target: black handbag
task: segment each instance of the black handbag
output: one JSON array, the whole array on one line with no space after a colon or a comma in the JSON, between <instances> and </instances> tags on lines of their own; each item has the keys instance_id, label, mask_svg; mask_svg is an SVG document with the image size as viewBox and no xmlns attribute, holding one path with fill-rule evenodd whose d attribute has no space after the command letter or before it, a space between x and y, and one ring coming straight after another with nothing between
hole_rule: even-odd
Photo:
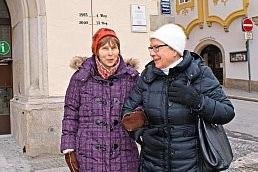
<instances>
[{"instance_id":1,"label":"black handbag","mask_svg":"<svg viewBox=\"0 0 258 172\"><path fill-rule=\"evenodd\" d=\"M228 169L233 159L233 155L231 147L229 141L222 125L212 124L206 122L200 117L198 117L198 135L199 137L200 147L204 162L205 166L213 170L221 171L222 170Z\"/></svg>"}]
</instances>

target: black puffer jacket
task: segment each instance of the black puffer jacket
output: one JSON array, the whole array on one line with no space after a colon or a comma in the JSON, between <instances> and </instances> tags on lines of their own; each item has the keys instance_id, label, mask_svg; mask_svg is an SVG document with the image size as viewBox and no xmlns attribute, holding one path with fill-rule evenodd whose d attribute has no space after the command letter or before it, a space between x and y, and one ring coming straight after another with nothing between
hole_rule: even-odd
<instances>
[{"instance_id":1,"label":"black puffer jacket","mask_svg":"<svg viewBox=\"0 0 258 172\"><path fill-rule=\"evenodd\" d=\"M139 133L141 133L141 140L143 140L141 149L140 172L196 172L209 171L202 164L202 157L198 150L198 144L196 128L196 113L200 114L205 120L211 123L222 124L228 123L230 121L234 118L234 109L231 103L227 98L218 81L213 74L210 68L203 64L201 57L196 54L185 50L183 58L183 61L174 68L170 70L169 75L165 75L160 69L155 68L154 63L150 62L142 73L137 85L124 105L123 110L123 114L128 113L140 105L142 106L149 119L150 125L136 132L137 134L137 139L139 139ZM168 101L168 85L174 82L178 82L193 86L199 93L203 95L202 104L201 108L193 113L193 110L183 105ZM153 129L154 128L158 128L157 132L152 135L155 139L160 140L164 147L153 147L153 143L147 142L144 133Z\"/></svg>"}]
</instances>

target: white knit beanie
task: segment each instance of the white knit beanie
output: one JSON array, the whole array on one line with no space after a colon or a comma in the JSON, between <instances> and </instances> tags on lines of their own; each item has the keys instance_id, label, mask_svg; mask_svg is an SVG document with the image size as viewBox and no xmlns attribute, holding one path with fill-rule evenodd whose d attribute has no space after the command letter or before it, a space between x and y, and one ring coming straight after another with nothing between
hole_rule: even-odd
<instances>
[{"instance_id":1,"label":"white knit beanie","mask_svg":"<svg viewBox=\"0 0 258 172\"><path fill-rule=\"evenodd\" d=\"M182 56L185 48L186 40L186 36L182 28L179 26L175 24L165 24L159 28L151 34L150 39L152 39L154 38L159 40L163 42L175 50Z\"/></svg>"}]
</instances>

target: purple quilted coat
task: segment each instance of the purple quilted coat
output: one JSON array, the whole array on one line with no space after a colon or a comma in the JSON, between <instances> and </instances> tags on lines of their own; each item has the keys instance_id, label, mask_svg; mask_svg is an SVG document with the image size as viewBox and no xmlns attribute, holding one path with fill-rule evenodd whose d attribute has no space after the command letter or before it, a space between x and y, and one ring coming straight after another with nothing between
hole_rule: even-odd
<instances>
[{"instance_id":1,"label":"purple quilted coat","mask_svg":"<svg viewBox=\"0 0 258 172\"><path fill-rule=\"evenodd\" d=\"M136 143L131 139L126 131L122 127L120 122L121 118L121 112L122 106L130 91L135 84L139 76L137 71L125 63L121 57L120 62L121 62L115 75L106 80L102 79L96 72L96 64L93 56L84 62L79 70L75 72L71 79L66 93L64 111L64 117L62 123L61 150L62 151L66 149L75 149L80 168L80 172L136 172L138 169L139 157Z\"/></svg>"}]
</instances>

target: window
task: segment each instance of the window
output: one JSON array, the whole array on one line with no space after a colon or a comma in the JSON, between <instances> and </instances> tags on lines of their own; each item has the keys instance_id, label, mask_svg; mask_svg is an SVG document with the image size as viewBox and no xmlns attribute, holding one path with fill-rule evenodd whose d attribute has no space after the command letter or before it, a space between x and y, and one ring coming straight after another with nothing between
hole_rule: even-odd
<instances>
[{"instance_id":1,"label":"window","mask_svg":"<svg viewBox=\"0 0 258 172\"><path fill-rule=\"evenodd\" d=\"M191 0L180 0L180 3L186 3L190 1Z\"/></svg>"}]
</instances>

